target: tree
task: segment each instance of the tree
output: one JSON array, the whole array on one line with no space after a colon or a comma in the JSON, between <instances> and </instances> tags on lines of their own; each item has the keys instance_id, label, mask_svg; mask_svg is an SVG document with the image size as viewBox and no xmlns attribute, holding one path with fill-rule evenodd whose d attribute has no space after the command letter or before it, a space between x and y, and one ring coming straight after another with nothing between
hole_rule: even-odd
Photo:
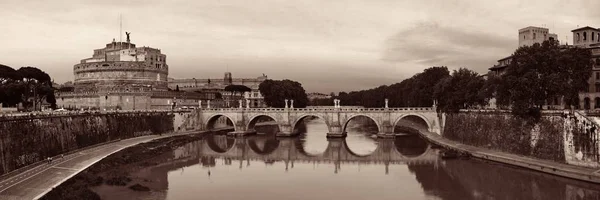
<instances>
[{"instance_id":1,"label":"tree","mask_svg":"<svg viewBox=\"0 0 600 200\"><path fill-rule=\"evenodd\" d=\"M0 64L0 104L7 106L14 106L21 102L22 84L20 83L21 79L20 75L17 71L10 67L5 65Z\"/></svg>"},{"instance_id":2,"label":"tree","mask_svg":"<svg viewBox=\"0 0 600 200\"><path fill-rule=\"evenodd\" d=\"M44 100L49 103L50 103L52 108L56 108L56 100L54 94L54 90L51 79L49 75L43 71L37 68L28 66L29 67L20 67L17 71L22 79L22 83L24 86L22 93L22 102L25 107L30 107L34 105L40 105Z\"/></svg>"},{"instance_id":3,"label":"tree","mask_svg":"<svg viewBox=\"0 0 600 200\"><path fill-rule=\"evenodd\" d=\"M11 107L21 102L26 109L35 103L39 106L44 100L49 103L50 103L52 108L55 108L56 100L54 94L54 90L50 76L46 73L39 69L34 67L22 67L17 70L4 65L0 65L0 102Z\"/></svg>"},{"instance_id":4,"label":"tree","mask_svg":"<svg viewBox=\"0 0 600 200\"><path fill-rule=\"evenodd\" d=\"M230 92L231 94L230 99L236 99L234 100L241 99L241 96L245 93L243 92L248 92L252 91L251 88L248 87L244 85L229 85L225 87L224 90ZM240 96L237 96L237 94L240 94Z\"/></svg>"},{"instance_id":5,"label":"tree","mask_svg":"<svg viewBox=\"0 0 600 200\"><path fill-rule=\"evenodd\" d=\"M500 84L497 89L497 95L500 103L506 106L511 105L514 114L521 115L527 115L539 109L550 100L563 97L567 100L576 98L579 92L583 91L587 88L589 79L591 74L591 54L588 50L575 47L573 48L561 49L558 44L545 41L543 44L537 43L531 46L525 46L517 49L513 55L512 61L507 68L506 73L502 75Z\"/></svg>"},{"instance_id":6,"label":"tree","mask_svg":"<svg viewBox=\"0 0 600 200\"><path fill-rule=\"evenodd\" d=\"M259 84L259 90L263 96L266 104L271 107L281 108L285 107L285 99L294 100L294 108L305 108L308 104L308 99L304 89L300 83L295 81L289 80L274 80L268 79Z\"/></svg>"},{"instance_id":7,"label":"tree","mask_svg":"<svg viewBox=\"0 0 600 200\"><path fill-rule=\"evenodd\" d=\"M482 95L480 93L485 83L484 78L474 71L464 68L460 68L459 70L455 70L450 77L445 78L436 84L434 93L434 97L438 102L438 110L445 112L457 112L461 109L469 108L473 106L482 105L486 105L486 98Z\"/></svg>"},{"instance_id":8,"label":"tree","mask_svg":"<svg viewBox=\"0 0 600 200\"><path fill-rule=\"evenodd\" d=\"M177 84L176 87L175 91L178 92L180 91L179 86Z\"/></svg>"},{"instance_id":9,"label":"tree","mask_svg":"<svg viewBox=\"0 0 600 200\"><path fill-rule=\"evenodd\" d=\"M385 99L388 98L390 107L428 107L433 105L433 98L434 88L437 83L447 77L450 76L447 67L431 67L422 72L400 82L388 86L384 85L369 90L353 91L349 93L341 92L338 95L342 105L348 105L370 107L383 107L385 104Z\"/></svg>"}]
</instances>

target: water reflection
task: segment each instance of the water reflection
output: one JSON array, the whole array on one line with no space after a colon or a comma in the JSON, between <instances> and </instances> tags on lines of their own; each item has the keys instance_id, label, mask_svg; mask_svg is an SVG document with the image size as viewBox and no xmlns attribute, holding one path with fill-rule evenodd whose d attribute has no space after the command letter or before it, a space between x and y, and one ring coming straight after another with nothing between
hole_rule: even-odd
<instances>
[{"instance_id":1,"label":"water reflection","mask_svg":"<svg viewBox=\"0 0 600 200\"><path fill-rule=\"evenodd\" d=\"M348 124L347 124L345 129L347 133L346 142L350 151L357 155L368 155L374 152L378 145L376 140L374 139L379 131L376 123L371 119L367 117L363 116L358 116L349 120Z\"/></svg>"},{"instance_id":2,"label":"water reflection","mask_svg":"<svg viewBox=\"0 0 600 200\"><path fill-rule=\"evenodd\" d=\"M439 151L415 135L410 134L392 139L375 139L368 136L354 138L354 144L350 145L351 137L344 139L326 139L325 133L311 132L316 129L308 122L304 127L305 135L297 138L277 138L270 134L241 138L232 138L222 135L208 135L203 139L173 150L173 158L170 162L142 169L148 171L152 178L151 182L161 183L160 192L147 193L142 199L242 199L246 200L259 199L343 199L347 200L362 199L435 199L453 200L476 199L531 199L538 200L570 199L600 199L600 191L596 185L586 183L516 168L474 160L440 160L437 155ZM359 149L370 149L360 153Z\"/></svg>"}]
</instances>

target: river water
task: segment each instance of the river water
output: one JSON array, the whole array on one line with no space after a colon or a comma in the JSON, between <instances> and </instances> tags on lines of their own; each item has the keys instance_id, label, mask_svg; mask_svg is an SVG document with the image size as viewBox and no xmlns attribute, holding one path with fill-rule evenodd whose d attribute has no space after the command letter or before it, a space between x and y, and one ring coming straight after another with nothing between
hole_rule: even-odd
<instances>
[{"instance_id":1,"label":"river water","mask_svg":"<svg viewBox=\"0 0 600 200\"><path fill-rule=\"evenodd\" d=\"M376 139L371 135L377 132L372 127L358 123L348 125L348 136L344 139L326 139L327 127L321 120L307 120L301 128L302 135L294 138L278 138L274 136L277 127L267 126L256 127L259 135L243 138L233 138L222 135L211 135L173 150L171 161L140 170L138 174L145 174L155 186L152 192L136 192L136 196L126 195L130 199L184 200L209 199L245 200L290 199L330 200L397 199L419 200L432 199L458 200L477 199L508 199L559 200L600 199L600 186L499 164L471 159L442 160L438 155L440 149L428 144L417 136L409 134L392 139ZM95 189L104 199L118 199L118 193L113 190Z\"/></svg>"}]
</instances>

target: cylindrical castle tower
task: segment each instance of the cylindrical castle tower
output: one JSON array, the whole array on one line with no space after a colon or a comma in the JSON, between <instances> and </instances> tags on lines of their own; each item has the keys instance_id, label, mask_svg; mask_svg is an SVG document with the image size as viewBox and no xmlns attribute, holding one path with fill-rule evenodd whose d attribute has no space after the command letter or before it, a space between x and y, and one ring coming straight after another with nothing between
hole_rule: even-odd
<instances>
[{"instance_id":1,"label":"cylindrical castle tower","mask_svg":"<svg viewBox=\"0 0 600 200\"><path fill-rule=\"evenodd\" d=\"M84 59L73 67L75 79L74 82L75 92L101 92L99 93L122 92L166 91L167 87L168 66L166 63L166 55L162 54L159 49L147 47L142 47L136 48L135 44L127 42L113 42L108 44L102 49L96 49L92 58Z\"/></svg>"}]
</instances>

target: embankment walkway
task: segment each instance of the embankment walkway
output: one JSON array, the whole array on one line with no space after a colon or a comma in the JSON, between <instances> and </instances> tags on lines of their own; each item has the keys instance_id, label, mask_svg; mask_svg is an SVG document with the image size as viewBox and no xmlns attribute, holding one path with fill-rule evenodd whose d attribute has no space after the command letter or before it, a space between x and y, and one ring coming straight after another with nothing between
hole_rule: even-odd
<instances>
[{"instance_id":1,"label":"embankment walkway","mask_svg":"<svg viewBox=\"0 0 600 200\"><path fill-rule=\"evenodd\" d=\"M431 142L447 148L469 153L473 157L497 162L526 168L559 176L585 181L596 183L600 183L600 169L596 169L576 166L550 161L538 159L506 153L485 148L482 148L464 144L445 138L438 134L429 132L422 132L422 134L427 140Z\"/></svg>"},{"instance_id":2,"label":"embankment walkway","mask_svg":"<svg viewBox=\"0 0 600 200\"><path fill-rule=\"evenodd\" d=\"M128 147L158 139L189 134L200 133L197 131L189 132L179 132L160 135L149 135L112 142L86 149L67 155L62 158L55 157L51 164L44 162L38 164L22 172L9 175L0 180L0 200L22 200L38 199L60 184L104 158L112 154Z\"/></svg>"}]
</instances>

